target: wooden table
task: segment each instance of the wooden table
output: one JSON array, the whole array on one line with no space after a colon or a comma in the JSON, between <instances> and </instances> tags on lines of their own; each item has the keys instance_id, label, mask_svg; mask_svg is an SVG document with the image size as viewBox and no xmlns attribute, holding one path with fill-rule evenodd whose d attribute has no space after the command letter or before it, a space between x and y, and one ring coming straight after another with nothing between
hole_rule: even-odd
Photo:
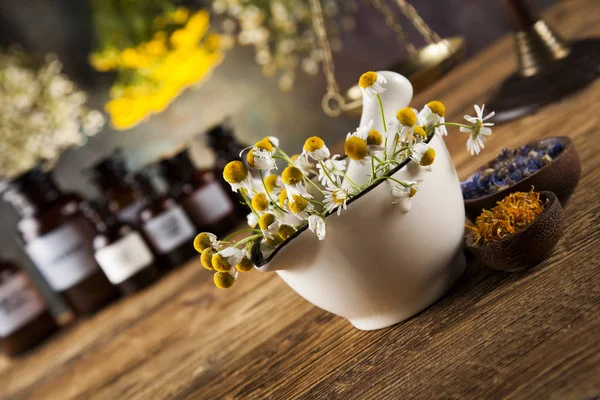
<instances>
[{"instance_id":1,"label":"wooden table","mask_svg":"<svg viewBox=\"0 0 600 400\"><path fill-rule=\"evenodd\" d=\"M585 90L532 116L497 128L481 158L469 158L464 147L464 137L456 133L447 140L462 178L504 146L516 147L534 138L564 134L573 137L583 165L582 182L565 211L566 232L548 261L526 272L509 274L490 271L471 262L463 279L444 299L413 318L388 329L372 332L359 332L346 321L310 305L273 274L252 273L243 277L230 292L215 289L208 273L195 262L174 273L149 290L116 304L90 319L76 324L18 362L0 358L0 394L5 398L55 399L194 398L212 399L231 398L249 399L334 398L347 399L464 398L530 398L585 399L600 396L600 199L600 79ZM444 101L450 108L450 119L457 120L483 102L497 84L514 69L512 39L505 38L460 67L434 87L414 100L417 105L434 98ZM546 16L567 37L600 36L600 1L574 0L560 2Z\"/></svg>"}]
</instances>

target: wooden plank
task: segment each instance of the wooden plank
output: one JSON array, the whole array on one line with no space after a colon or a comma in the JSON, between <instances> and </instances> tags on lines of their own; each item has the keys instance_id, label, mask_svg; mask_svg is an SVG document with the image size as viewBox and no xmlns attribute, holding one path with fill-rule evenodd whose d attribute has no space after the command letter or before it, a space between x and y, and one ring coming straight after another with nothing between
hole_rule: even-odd
<instances>
[{"instance_id":1,"label":"wooden plank","mask_svg":"<svg viewBox=\"0 0 600 400\"><path fill-rule=\"evenodd\" d=\"M4 398L25 399L120 398L324 398L331 399L398 398L587 398L600 394L600 200L600 119L597 110L600 99L600 80L590 87L527 118L497 127L482 156L472 159L464 149L465 138L452 131L447 142L461 178L466 176L503 146L515 147L535 138L559 135L573 136L583 167L581 183L565 212L566 232L550 259L529 271L512 274L489 271L470 260L467 273L445 298L412 319L388 329L374 332L359 332L341 318L329 314L304 301L273 274L250 273L242 277L233 290L224 292L213 287L209 274L194 262L175 272L149 290L114 305L91 319L75 325L35 352L15 362L0 357L0 395ZM418 105L436 97L449 105L449 119L455 120L472 111L472 104L481 103L513 68L512 41L506 37L452 72L447 78L414 99ZM573 0L560 2L547 14L547 19L568 37L600 36L600 1Z\"/></svg>"}]
</instances>

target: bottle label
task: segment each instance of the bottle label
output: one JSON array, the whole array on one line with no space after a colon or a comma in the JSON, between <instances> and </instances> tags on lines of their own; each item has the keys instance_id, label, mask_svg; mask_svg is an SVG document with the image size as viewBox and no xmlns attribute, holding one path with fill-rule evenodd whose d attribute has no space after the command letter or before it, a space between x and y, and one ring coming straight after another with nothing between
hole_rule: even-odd
<instances>
[{"instance_id":1,"label":"bottle label","mask_svg":"<svg viewBox=\"0 0 600 400\"><path fill-rule=\"evenodd\" d=\"M187 199L185 204L187 209L194 220L200 224L214 224L234 211L234 207L232 202L221 185L217 182L211 182L211 183L195 192Z\"/></svg>"},{"instance_id":2,"label":"bottle label","mask_svg":"<svg viewBox=\"0 0 600 400\"><path fill-rule=\"evenodd\" d=\"M144 229L155 248L161 254L168 253L194 237L195 233L195 228L182 208L177 206L158 215L145 223Z\"/></svg>"},{"instance_id":3,"label":"bottle label","mask_svg":"<svg viewBox=\"0 0 600 400\"><path fill-rule=\"evenodd\" d=\"M81 281L97 270L98 266L94 259L89 232L82 220L76 220L67 223L56 229L28 243L25 248L27 254L36 265L52 289L59 292L68 289Z\"/></svg>"},{"instance_id":4,"label":"bottle label","mask_svg":"<svg viewBox=\"0 0 600 400\"><path fill-rule=\"evenodd\" d=\"M124 281L154 261L154 257L146 244L138 232L131 232L116 242L108 246L97 251L95 255L97 261L109 279L113 284L118 284Z\"/></svg>"},{"instance_id":5,"label":"bottle label","mask_svg":"<svg viewBox=\"0 0 600 400\"><path fill-rule=\"evenodd\" d=\"M119 220L134 225L136 225L138 221L138 215L142 208L146 205L146 201L143 199L139 199L126 207L119 212L118 217Z\"/></svg>"},{"instance_id":6,"label":"bottle label","mask_svg":"<svg viewBox=\"0 0 600 400\"><path fill-rule=\"evenodd\" d=\"M6 337L21 328L40 314L46 309L46 304L34 288L29 280L24 273L20 272L9 277L0 287L0 337Z\"/></svg>"}]
</instances>

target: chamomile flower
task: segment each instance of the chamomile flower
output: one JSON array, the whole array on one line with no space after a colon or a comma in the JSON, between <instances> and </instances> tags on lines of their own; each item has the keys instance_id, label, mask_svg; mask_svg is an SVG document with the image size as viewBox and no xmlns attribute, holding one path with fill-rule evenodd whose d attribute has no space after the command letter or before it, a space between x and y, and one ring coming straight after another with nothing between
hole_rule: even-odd
<instances>
[{"instance_id":1,"label":"chamomile flower","mask_svg":"<svg viewBox=\"0 0 600 400\"><path fill-rule=\"evenodd\" d=\"M317 164L318 174L318 179L320 183L324 186L331 184L330 177L335 180L339 177L343 176L344 172L347 167L346 162L342 160L338 160L339 156L337 154L329 159L322 161L322 163ZM329 176L328 178L327 173Z\"/></svg>"},{"instance_id":2,"label":"chamomile flower","mask_svg":"<svg viewBox=\"0 0 600 400\"><path fill-rule=\"evenodd\" d=\"M445 116L446 110L445 106L442 102L438 101L431 101L426 104L419 114L426 127L427 126L432 126L445 123ZM448 133L445 125L434 128L435 133L441 136L446 136Z\"/></svg>"},{"instance_id":3,"label":"chamomile flower","mask_svg":"<svg viewBox=\"0 0 600 400\"><path fill-rule=\"evenodd\" d=\"M291 202L293 195L299 195L308 198L313 198L308 191L304 182L304 175L300 169L296 167L292 166L288 166L282 173L282 179L286 192L288 198Z\"/></svg>"},{"instance_id":4,"label":"chamomile flower","mask_svg":"<svg viewBox=\"0 0 600 400\"><path fill-rule=\"evenodd\" d=\"M296 232L296 230L293 226L286 224L281 224L279 228L279 229L278 233L282 240L286 240Z\"/></svg>"},{"instance_id":5,"label":"chamomile flower","mask_svg":"<svg viewBox=\"0 0 600 400\"><path fill-rule=\"evenodd\" d=\"M369 130L366 140L367 142L367 149L370 155L384 150L386 149L382 146L383 142L383 135L378 131L374 129Z\"/></svg>"},{"instance_id":6,"label":"chamomile flower","mask_svg":"<svg viewBox=\"0 0 600 400\"><path fill-rule=\"evenodd\" d=\"M424 126L424 121L419 114L416 109L409 107L405 107L397 111L396 116L397 124L393 124L396 131L400 138L401 142L407 142L412 138L415 126Z\"/></svg>"},{"instance_id":7,"label":"chamomile flower","mask_svg":"<svg viewBox=\"0 0 600 400\"><path fill-rule=\"evenodd\" d=\"M297 168L306 176L310 176L310 175L313 171L313 166L310 161L309 161L307 156L298 154L296 154L292 156L291 155L290 160L291 160L293 165Z\"/></svg>"},{"instance_id":8,"label":"chamomile flower","mask_svg":"<svg viewBox=\"0 0 600 400\"><path fill-rule=\"evenodd\" d=\"M348 193L343 189L338 188L334 188L331 190L326 190L326 194L324 200L325 208L327 212L331 212L337 209L337 215L340 216L342 209L347 209L347 201L349 197Z\"/></svg>"},{"instance_id":9,"label":"chamomile flower","mask_svg":"<svg viewBox=\"0 0 600 400\"><path fill-rule=\"evenodd\" d=\"M243 249L243 256L241 260L235 265L235 269L240 272L247 272L251 271L254 267L255 266L251 260L251 257L247 249Z\"/></svg>"},{"instance_id":10,"label":"chamomile flower","mask_svg":"<svg viewBox=\"0 0 600 400\"><path fill-rule=\"evenodd\" d=\"M205 249L210 248L216 248L218 244L217 236L211 233L207 232L202 232L195 237L193 244L195 249L201 254Z\"/></svg>"},{"instance_id":11,"label":"chamomile flower","mask_svg":"<svg viewBox=\"0 0 600 400\"><path fill-rule=\"evenodd\" d=\"M240 161L236 160L228 163L225 167L223 172L223 176L226 181L230 184L233 191L236 191L242 189L248 190L252 190L252 177L247 167Z\"/></svg>"},{"instance_id":12,"label":"chamomile flower","mask_svg":"<svg viewBox=\"0 0 600 400\"><path fill-rule=\"evenodd\" d=\"M435 157L435 150L426 143L421 142L412 147L412 151L410 157L413 161L423 166L429 166L434 163Z\"/></svg>"},{"instance_id":13,"label":"chamomile flower","mask_svg":"<svg viewBox=\"0 0 600 400\"><path fill-rule=\"evenodd\" d=\"M279 144L280 142L278 138L273 136L268 136L262 139L264 140L268 140L275 148L279 148Z\"/></svg>"},{"instance_id":14,"label":"chamomile flower","mask_svg":"<svg viewBox=\"0 0 600 400\"><path fill-rule=\"evenodd\" d=\"M330 152L322 139L317 136L313 136L305 141L303 149L302 155L308 156L317 161L322 161L330 156Z\"/></svg>"},{"instance_id":15,"label":"chamomile flower","mask_svg":"<svg viewBox=\"0 0 600 400\"><path fill-rule=\"evenodd\" d=\"M263 193L256 193L252 198L251 203L253 208L258 212L263 212L267 210L269 206L269 200L265 194Z\"/></svg>"},{"instance_id":16,"label":"chamomile flower","mask_svg":"<svg viewBox=\"0 0 600 400\"><path fill-rule=\"evenodd\" d=\"M364 140L367 140L369 133L372 129L374 122L372 118L366 125L361 127L357 127L356 131L347 134L347 139L351 137L351 136L355 136L360 138Z\"/></svg>"},{"instance_id":17,"label":"chamomile flower","mask_svg":"<svg viewBox=\"0 0 600 400\"><path fill-rule=\"evenodd\" d=\"M326 222L324 218L319 215L311 215L308 219L309 226L309 230L315 233L320 241L324 240L326 233Z\"/></svg>"},{"instance_id":18,"label":"chamomile flower","mask_svg":"<svg viewBox=\"0 0 600 400\"><path fill-rule=\"evenodd\" d=\"M219 251L213 255L211 260L213 269L219 272L227 272L236 266L235 265L239 263L244 255L243 251L234 247L228 247Z\"/></svg>"},{"instance_id":19,"label":"chamomile flower","mask_svg":"<svg viewBox=\"0 0 600 400\"><path fill-rule=\"evenodd\" d=\"M309 218L310 214L314 209L314 207L308 199L300 195L294 194L288 203L288 206L290 210L295 216L301 220L306 220Z\"/></svg>"},{"instance_id":20,"label":"chamomile flower","mask_svg":"<svg viewBox=\"0 0 600 400\"><path fill-rule=\"evenodd\" d=\"M271 174L264 178L264 181L263 190L269 191L267 192L272 195L277 195L283 188L283 183L281 178L279 175Z\"/></svg>"},{"instance_id":21,"label":"chamomile flower","mask_svg":"<svg viewBox=\"0 0 600 400\"><path fill-rule=\"evenodd\" d=\"M363 98L370 101L372 97L374 97L378 94L383 92L387 89L383 85L387 84L387 81L383 75L372 71L370 71L361 75L359 82L359 86L363 94Z\"/></svg>"},{"instance_id":22,"label":"chamomile flower","mask_svg":"<svg viewBox=\"0 0 600 400\"><path fill-rule=\"evenodd\" d=\"M267 213L262 215L259 219L258 223L261 230L265 238L273 240L278 233L279 229L280 223L277 219L273 213Z\"/></svg>"},{"instance_id":23,"label":"chamomile flower","mask_svg":"<svg viewBox=\"0 0 600 400\"><path fill-rule=\"evenodd\" d=\"M366 139L356 136L350 135L346 140L344 147L345 154L351 159L360 163L364 164L370 161L370 157L368 157L368 148Z\"/></svg>"},{"instance_id":24,"label":"chamomile flower","mask_svg":"<svg viewBox=\"0 0 600 400\"><path fill-rule=\"evenodd\" d=\"M460 132L468 132L470 135L466 145L471 155L479 154L481 149L484 148L485 136L489 136L493 133L490 127L495 124L486 121L494 116L496 112L492 112L483 118L485 104L481 108L477 105L473 105L478 116L474 117L465 114L464 119L471 123L472 127L460 127Z\"/></svg>"},{"instance_id":25,"label":"chamomile flower","mask_svg":"<svg viewBox=\"0 0 600 400\"><path fill-rule=\"evenodd\" d=\"M394 184L391 190L391 194L395 199L391 202L394 204L413 197L417 194L418 190L418 182L403 182L408 186L404 186L400 184Z\"/></svg>"},{"instance_id":26,"label":"chamomile flower","mask_svg":"<svg viewBox=\"0 0 600 400\"><path fill-rule=\"evenodd\" d=\"M227 289L231 287L235 282L238 275L238 271L234 268L233 268L226 272L216 272L213 277L215 285L216 286L221 289Z\"/></svg>"},{"instance_id":27,"label":"chamomile flower","mask_svg":"<svg viewBox=\"0 0 600 400\"><path fill-rule=\"evenodd\" d=\"M403 182L408 186L404 186L400 184L396 184L392 187L391 192L393 199L392 204L398 204L402 208L404 212L408 212L411 207L411 199L417 194L418 190L418 182Z\"/></svg>"},{"instance_id":28,"label":"chamomile flower","mask_svg":"<svg viewBox=\"0 0 600 400\"><path fill-rule=\"evenodd\" d=\"M249 151L246 157L246 160L249 166L253 168L265 171L269 171L273 169L277 169L277 165L270 151L254 148Z\"/></svg>"}]
</instances>

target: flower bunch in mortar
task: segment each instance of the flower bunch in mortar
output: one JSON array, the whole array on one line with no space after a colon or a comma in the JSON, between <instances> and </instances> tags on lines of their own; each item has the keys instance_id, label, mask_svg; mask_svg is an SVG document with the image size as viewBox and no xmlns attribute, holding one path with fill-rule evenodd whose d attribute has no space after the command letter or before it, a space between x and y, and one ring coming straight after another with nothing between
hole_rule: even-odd
<instances>
[{"instance_id":1,"label":"flower bunch in mortar","mask_svg":"<svg viewBox=\"0 0 600 400\"><path fill-rule=\"evenodd\" d=\"M367 101L378 101L384 132L373 129L373 120L347 135L344 145L345 158L332 153L322 138L315 136L308 138L299 154L289 155L279 147L279 139L267 136L239 154L247 162L233 161L224 167L223 177L242 197L249 208L248 223L249 227L220 239L208 232L199 233L193 245L201 255L201 263L207 269L213 271L216 286L224 289L232 286L240 274L254 269L251 254L252 247L256 244L268 250L282 245L306 225L321 241L326 238L328 215L344 213L352 199L371 186L385 180L390 182L390 202L397 204L405 212L409 212L411 199L419 195L419 181L402 181L391 176L398 168L408 163L414 163L426 173L435 167L436 150L428 144L434 135L446 136L448 126L460 127L460 131L468 133L467 147L471 154L478 154L491 130L492 123L486 122L494 113L483 117L484 107L475 106L477 117L465 116L468 124L445 122L446 108L441 101L430 101L420 111L409 107L399 109L390 119L386 119L380 93L386 90L386 79L375 72L367 72L360 77L359 84ZM355 163L368 172L362 185L351 178L347 171L350 163Z\"/></svg>"}]
</instances>

